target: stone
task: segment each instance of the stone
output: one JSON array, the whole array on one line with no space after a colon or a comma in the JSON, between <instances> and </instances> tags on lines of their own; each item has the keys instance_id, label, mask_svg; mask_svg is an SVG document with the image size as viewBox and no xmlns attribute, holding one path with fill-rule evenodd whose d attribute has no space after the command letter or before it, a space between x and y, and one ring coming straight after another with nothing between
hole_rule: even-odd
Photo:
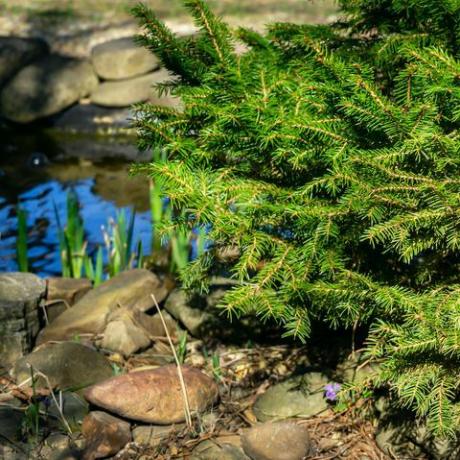
<instances>
[{"instance_id":1,"label":"stone","mask_svg":"<svg viewBox=\"0 0 460 460\"><path fill-rule=\"evenodd\" d=\"M0 440L8 440L11 442L18 442L21 438L21 431L23 419L24 417L23 412L20 407L16 407L16 405L0 405Z\"/></svg>"},{"instance_id":2,"label":"stone","mask_svg":"<svg viewBox=\"0 0 460 460\"><path fill-rule=\"evenodd\" d=\"M205 304L197 305L193 305L193 300L189 299L185 291L176 288L168 297L164 307L176 320L180 321L191 334L196 337L201 337L203 329L206 328L207 324L215 322L213 315L204 308Z\"/></svg>"},{"instance_id":3,"label":"stone","mask_svg":"<svg viewBox=\"0 0 460 460\"><path fill-rule=\"evenodd\" d=\"M191 460L217 460L215 459L224 460L250 460L248 456L243 452L241 448L233 444L224 442L221 438L211 440L207 440L200 443L192 450Z\"/></svg>"},{"instance_id":4,"label":"stone","mask_svg":"<svg viewBox=\"0 0 460 460\"><path fill-rule=\"evenodd\" d=\"M172 433L182 431L186 424L174 424L172 425L161 425L139 426L133 429L132 433L134 442L142 446L148 446L154 448L158 447L163 441L169 438Z\"/></svg>"},{"instance_id":5,"label":"stone","mask_svg":"<svg viewBox=\"0 0 460 460\"><path fill-rule=\"evenodd\" d=\"M133 104L146 101L155 96L160 100L153 86L159 83L163 83L169 81L173 78L167 70L163 69L156 72L126 80L104 82L97 87L91 94L90 98L92 103L98 105L106 107L126 107Z\"/></svg>"},{"instance_id":6,"label":"stone","mask_svg":"<svg viewBox=\"0 0 460 460\"><path fill-rule=\"evenodd\" d=\"M245 431L242 436L242 444L244 452L253 460L302 460L308 456L312 446L309 434L305 428L291 422L276 422L278 423L267 422L267 423L256 425Z\"/></svg>"},{"instance_id":7,"label":"stone","mask_svg":"<svg viewBox=\"0 0 460 460\"><path fill-rule=\"evenodd\" d=\"M47 376L52 387L62 390L73 389L80 389L84 387L107 379L113 376L113 371L110 362L102 355L95 350L84 345L74 342L61 342L57 343L50 343L40 347L30 354L22 358L15 363L12 373L18 384L25 381L30 378L29 364L34 368ZM36 385L46 386L44 379L39 378Z\"/></svg>"},{"instance_id":8,"label":"stone","mask_svg":"<svg viewBox=\"0 0 460 460\"><path fill-rule=\"evenodd\" d=\"M69 58L57 55L50 55L40 60L33 62L18 72L5 86L0 96L0 114L11 121L19 123L27 123L56 114L91 93L98 86L98 79L88 61Z\"/></svg>"},{"instance_id":9,"label":"stone","mask_svg":"<svg viewBox=\"0 0 460 460\"><path fill-rule=\"evenodd\" d=\"M110 320L104 331L104 336L101 343L102 348L122 354L126 358L138 351L146 348L151 344L151 340L149 334L137 319L141 320L140 315L147 316L141 312L130 313L126 308L113 319Z\"/></svg>"},{"instance_id":10,"label":"stone","mask_svg":"<svg viewBox=\"0 0 460 460\"><path fill-rule=\"evenodd\" d=\"M324 397L324 386L328 383L328 379L321 373L313 372L301 376L292 378L271 387L257 399L253 407L253 411L259 421L264 422L277 419L283 419L295 417L310 417L318 414L328 409L328 405Z\"/></svg>"},{"instance_id":11,"label":"stone","mask_svg":"<svg viewBox=\"0 0 460 460\"><path fill-rule=\"evenodd\" d=\"M80 396L79 394L71 392L63 392L57 399L58 404L63 404L61 408L65 419L73 431L79 431L83 420L89 411L89 406L85 399ZM53 398L49 397L48 396L46 405L48 406L47 408L43 407L44 412L46 409L48 413L51 416L48 421L48 427L58 430L66 431L66 427L61 418L59 410ZM40 405L44 406L43 401Z\"/></svg>"},{"instance_id":12,"label":"stone","mask_svg":"<svg viewBox=\"0 0 460 460\"><path fill-rule=\"evenodd\" d=\"M167 298L164 308L189 331L192 336L199 338L208 340L211 338L236 338L251 337L253 340L256 335L261 333L260 321L256 319L255 321L250 317L243 318L233 325L218 307L226 292L237 284L235 281L225 278L216 277L212 279L209 288L209 294L205 296L197 296L189 297L186 292L180 289L175 289Z\"/></svg>"},{"instance_id":13,"label":"stone","mask_svg":"<svg viewBox=\"0 0 460 460\"><path fill-rule=\"evenodd\" d=\"M138 421L162 425L185 422L183 396L176 366L171 364L157 369L140 371L118 376L88 388L85 392L85 397L90 403L126 418ZM191 411L200 413L211 407L218 397L218 387L214 381L197 369L187 366L181 366L182 371L187 390L188 398Z\"/></svg>"},{"instance_id":14,"label":"stone","mask_svg":"<svg viewBox=\"0 0 460 460\"><path fill-rule=\"evenodd\" d=\"M94 411L87 415L84 420L82 426L82 433L86 441L85 448L83 454L83 460L93 460L99 458L104 458L118 453L125 445L131 441L131 432L129 423L104 412L98 411Z\"/></svg>"},{"instance_id":15,"label":"stone","mask_svg":"<svg viewBox=\"0 0 460 460\"><path fill-rule=\"evenodd\" d=\"M46 286L44 281L35 275L27 273L5 273L0 275L0 365L9 366L25 354L29 352L40 328L40 311L39 307L45 296Z\"/></svg>"},{"instance_id":16,"label":"stone","mask_svg":"<svg viewBox=\"0 0 460 460\"><path fill-rule=\"evenodd\" d=\"M140 350L147 348L155 337L166 337L163 325L158 314L151 316L139 311L132 311L125 308L121 308L111 314L101 343L102 348L119 353L126 357L128 357ZM163 315L168 331L172 337L176 337L178 329L177 324L171 316L166 311Z\"/></svg>"},{"instance_id":17,"label":"stone","mask_svg":"<svg viewBox=\"0 0 460 460\"><path fill-rule=\"evenodd\" d=\"M76 444L72 438L66 435L58 433L54 433L47 437L44 444L40 450L40 458L45 458L48 460L81 460L82 456L82 451Z\"/></svg>"},{"instance_id":18,"label":"stone","mask_svg":"<svg viewBox=\"0 0 460 460\"><path fill-rule=\"evenodd\" d=\"M159 67L160 66L159 59L151 52L147 49L138 45L134 41L134 37L125 37L100 44L94 47L91 52L91 60L96 72L101 79L108 80L120 80L134 77L145 74Z\"/></svg>"},{"instance_id":19,"label":"stone","mask_svg":"<svg viewBox=\"0 0 460 460\"><path fill-rule=\"evenodd\" d=\"M46 313L48 322L51 322L64 311L72 306L85 294L92 288L92 284L89 279L81 278L82 279L70 278L55 277L47 279Z\"/></svg>"},{"instance_id":20,"label":"stone","mask_svg":"<svg viewBox=\"0 0 460 460\"><path fill-rule=\"evenodd\" d=\"M362 353L356 352L355 355L348 358L337 366L337 372L341 379L346 382L358 384L362 383L366 380L377 376L379 371L379 366L374 363L367 363L366 359Z\"/></svg>"},{"instance_id":21,"label":"stone","mask_svg":"<svg viewBox=\"0 0 460 460\"><path fill-rule=\"evenodd\" d=\"M23 38L8 36L0 37L0 87L4 85L12 76L22 68L34 60L39 58L47 54L49 50L46 42L40 39Z\"/></svg>"},{"instance_id":22,"label":"stone","mask_svg":"<svg viewBox=\"0 0 460 460\"><path fill-rule=\"evenodd\" d=\"M56 117L53 126L57 130L75 133L100 133L127 132L130 126L130 121L133 117L133 111L129 108L121 108L117 109L102 107L91 104L76 104Z\"/></svg>"},{"instance_id":23,"label":"stone","mask_svg":"<svg viewBox=\"0 0 460 460\"><path fill-rule=\"evenodd\" d=\"M90 291L77 302L72 308L65 311L49 325L43 329L36 341L41 344L50 341L71 339L80 334L100 334L104 332L109 315L120 306L134 310L146 311L154 306L151 295L153 294L159 303L167 296L170 288L167 283L162 282L156 275L147 270L141 269L136 269L123 272Z\"/></svg>"},{"instance_id":24,"label":"stone","mask_svg":"<svg viewBox=\"0 0 460 460\"><path fill-rule=\"evenodd\" d=\"M392 458L418 458L424 454L429 453L429 458L435 460L457 460L460 455L460 447L457 442L447 439L437 439L432 437L428 432L425 426L414 423L405 423L407 424L379 426L375 438L377 446L387 455Z\"/></svg>"}]
</instances>

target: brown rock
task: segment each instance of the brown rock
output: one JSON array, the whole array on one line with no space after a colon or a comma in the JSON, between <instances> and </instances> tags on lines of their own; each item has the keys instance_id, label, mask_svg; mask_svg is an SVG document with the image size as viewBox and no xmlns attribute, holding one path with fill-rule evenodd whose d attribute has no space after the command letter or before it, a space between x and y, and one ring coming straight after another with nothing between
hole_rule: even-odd
<instances>
[{"instance_id":1,"label":"brown rock","mask_svg":"<svg viewBox=\"0 0 460 460\"><path fill-rule=\"evenodd\" d=\"M86 399L93 404L127 418L140 421L162 425L184 422L185 418L184 413L184 402L176 366L169 365L155 369L130 373L112 378L88 388L85 392ZM186 386L190 407L193 412L203 412L218 399L218 387L214 381L197 369L187 366L181 366Z\"/></svg>"},{"instance_id":2,"label":"brown rock","mask_svg":"<svg viewBox=\"0 0 460 460\"><path fill-rule=\"evenodd\" d=\"M136 269L123 272L84 295L72 308L65 311L51 324L46 327L39 336L37 342L42 343L49 341L65 340L80 334L99 334L103 332L106 326L108 317L119 305L134 310L146 311L154 306L151 296L153 294L159 303L167 296L170 287L164 283L154 274L147 270L141 269Z\"/></svg>"},{"instance_id":3,"label":"brown rock","mask_svg":"<svg viewBox=\"0 0 460 460\"><path fill-rule=\"evenodd\" d=\"M91 280L83 278L79 279L73 278L54 277L47 280L47 297L46 295L47 304L46 309L48 322L51 322L64 311L72 306L92 288Z\"/></svg>"},{"instance_id":4,"label":"brown rock","mask_svg":"<svg viewBox=\"0 0 460 460\"><path fill-rule=\"evenodd\" d=\"M86 446L83 455L83 460L93 460L99 458L103 458L118 453L127 443L131 441L131 437L130 424L104 412L96 411L87 415L84 420L82 426L82 433L86 441Z\"/></svg>"},{"instance_id":5,"label":"brown rock","mask_svg":"<svg viewBox=\"0 0 460 460\"><path fill-rule=\"evenodd\" d=\"M263 424L253 426L244 433L241 440L244 451L252 460L302 460L308 455L311 448L311 441L308 433L306 429L292 422L280 422L276 423L268 422Z\"/></svg>"}]
</instances>

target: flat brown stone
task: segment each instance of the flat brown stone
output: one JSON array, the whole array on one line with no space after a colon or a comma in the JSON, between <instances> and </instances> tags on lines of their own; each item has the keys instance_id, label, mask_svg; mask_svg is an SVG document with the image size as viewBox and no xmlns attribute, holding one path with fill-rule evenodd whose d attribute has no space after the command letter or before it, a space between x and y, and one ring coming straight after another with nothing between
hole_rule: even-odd
<instances>
[{"instance_id":1,"label":"flat brown stone","mask_svg":"<svg viewBox=\"0 0 460 460\"><path fill-rule=\"evenodd\" d=\"M85 439L86 443L85 449L83 455L83 460L93 460L99 458L104 458L117 453L132 439L129 423L104 412L96 411L87 415L83 421L82 428L82 433Z\"/></svg>"},{"instance_id":2,"label":"flat brown stone","mask_svg":"<svg viewBox=\"0 0 460 460\"><path fill-rule=\"evenodd\" d=\"M92 404L129 419L163 425L183 422L185 418L183 394L181 388L176 365L168 365L157 369L134 372L112 378L88 388L85 392L86 399ZM197 369L187 366L182 366L182 371L187 389L188 398L191 410L195 413L202 413L218 399L218 387L214 381Z\"/></svg>"}]
</instances>

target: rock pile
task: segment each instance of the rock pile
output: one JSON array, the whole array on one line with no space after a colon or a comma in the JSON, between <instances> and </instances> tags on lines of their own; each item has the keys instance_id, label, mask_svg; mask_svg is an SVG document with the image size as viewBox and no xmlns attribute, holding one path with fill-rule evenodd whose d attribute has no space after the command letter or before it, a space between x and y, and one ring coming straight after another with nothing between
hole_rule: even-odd
<instances>
[{"instance_id":1,"label":"rock pile","mask_svg":"<svg viewBox=\"0 0 460 460\"><path fill-rule=\"evenodd\" d=\"M155 84L171 80L172 76L165 70L160 68L158 58L147 50L136 45L131 37L112 40L95 46L92 50L90 58L77 58L51 53L47 44L41 40L10 37L0 37L0 115L10 121L18 123L28 123L55 115L88 97L89 104L106 107L127 107L132 104L154 99L156 103L167 105L177 105L177 101L167 96L161 97L153 88Z\"/></svg>"}]
</instances>

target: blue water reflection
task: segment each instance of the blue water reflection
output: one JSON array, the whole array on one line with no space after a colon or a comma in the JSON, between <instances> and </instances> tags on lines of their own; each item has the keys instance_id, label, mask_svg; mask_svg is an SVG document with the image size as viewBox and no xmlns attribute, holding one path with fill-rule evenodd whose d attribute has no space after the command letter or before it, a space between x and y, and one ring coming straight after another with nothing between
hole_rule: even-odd
<instances>
[{"instance_id":1,"label":"blue water reflection","mask_svg":"<svg viewBox=\"0 0 460 460\"><path fill-rule=\"evenodd\" d=\"M32 186L27 190L19 194L19 201L22 207L27 213L27 224L29 235L29 245L28 250L30 270L42 276L59 275L61 271L58 238L58 230L53 203L55 203L62 223L66 223L66 201L68 191L75 190L81 206L81 215L84 222L89 254L94 254L98 246L103 244L102 226L106 227L110 218L115 218L118 210L124 209L129 219L132 211L130 207L119 207L112 201L105 199L93 192L95 183L94 177L79 180L63 182L53 179ZM14 204L7 200L0 190L0 271L17 271L16 252L17 217ZM151 241L151 215L149 211L137 212L134 227L133 250L140 239L145 253L149 252Z\"/></svg>"}]
</instances>

